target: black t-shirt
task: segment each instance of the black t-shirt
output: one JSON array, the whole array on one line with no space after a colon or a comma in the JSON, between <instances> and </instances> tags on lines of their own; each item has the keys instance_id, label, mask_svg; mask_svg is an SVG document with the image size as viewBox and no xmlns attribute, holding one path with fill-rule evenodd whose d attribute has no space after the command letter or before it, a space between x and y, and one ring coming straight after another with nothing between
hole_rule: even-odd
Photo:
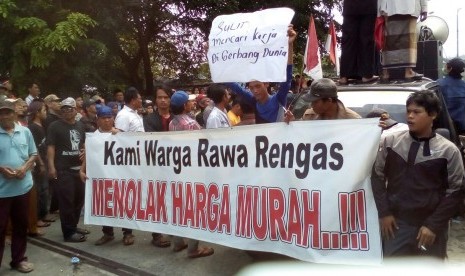
<instances>
[{"instance_id":1,"label":"black t-shirt","mask_svg":"<svg viewBox=\"0 0 465 276\"><path fill-rule=\"evenodd\" d=\"M85 139L85 132L84 125L78 121L72 125L67 123L62 120L59 120L54 122L49 126L47 136L47 145L55 145L55 158L54 163L57 170L69 169L70 168L80 166L81 162L79 159L79 154L84 145Z\"/></svg>"},{"instance_id":2,"label":"black t-shirt","mask_svg":"<svg viewBox=\"0 0 465 276\"><path fill-rule=\"evenodd\" d=\"M60 117L58 115L50 113L48 113L46 118L44 122L44 128L47 134L48 130L48 127L54 122L60 119Z\"/></svg>"},{"instance_id":3,"label":"black t-shirt","mask_svg":"<svg viewBox=\"0 0 465 276\"><path fill-rule=\"evenodd\" d=\"M47 149L45 141L45 131L44 127L37 124L30 122L28 126L33 136L34 141L37 148L40 156L42 160L46 160L46 155Z\"/></svg>"}]
</instances>

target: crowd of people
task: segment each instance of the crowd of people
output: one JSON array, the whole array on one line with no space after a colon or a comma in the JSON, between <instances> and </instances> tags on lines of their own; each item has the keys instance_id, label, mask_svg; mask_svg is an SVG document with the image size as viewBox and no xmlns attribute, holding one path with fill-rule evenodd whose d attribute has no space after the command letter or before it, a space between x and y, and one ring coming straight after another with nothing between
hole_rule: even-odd
<instances>
[{"instance_id":1,"label":"crowd of people","mask_svg":"<svg viewBox=\"0 0 465 276\"><path fill-rule=\"evenodd\" d=\"M272 93L270 82L250 81L245 88L237 83L214 84L194 92L176 91L162 84L153 91L153 101L143 100L140 92L134 87L114 91L112 99L105 99L98 95L90 97L60 97L52 93L41 97L39 84L33 82L28 87L28 96L23 99L10 97L11 85L0 85L0 265L2 260L6 235L10 235L12 256L11 267L21 272L31 272L34 266L26 258L27 235L43 235L42 229L59 218L64 241L74 243L85 242L90 231L78 226L84 202L86 171L84 143L86 132L151 132L196 130L295 120L286 102L294 81L306 86L303 90L311 103L302 120L357 119L362 117L348 108L338 99L336 82L325 78L306 83L305 78L293 79L293 43L297 35L291 26L287 32L289 40L289 51L286 81L279 84L277 90ZM432 130L432 122L440 111L439 100L434 93L414 93L406 100L408 126L398 129L383 137L373 171L373 190L380 217L381 233L384 239L384 256L400 256L423 255L445 258L447 235L447 222L453 215L458 203L463 199L463 166L458 148ZM186 249L188 258L206 257L214 254L213 248L199 246L199 241L177 237L171 239L159 233L152 233L152 245L159 247L171 247L176 253ZM103 226L101 238L94 242L99 247L114 240L114 227ZM397 123L389 121L387 112L378 110L370 116L381 118L380 126L386 131ZM365 82L372 81L371 68L349 69ZM123 244L127 246L134 244L135 240L132 230L123 228ZM349 81L350 75L340 77L339 84ZM406 78L410 78L410 69L406 69Z\"/></svg>"}]
</instances>

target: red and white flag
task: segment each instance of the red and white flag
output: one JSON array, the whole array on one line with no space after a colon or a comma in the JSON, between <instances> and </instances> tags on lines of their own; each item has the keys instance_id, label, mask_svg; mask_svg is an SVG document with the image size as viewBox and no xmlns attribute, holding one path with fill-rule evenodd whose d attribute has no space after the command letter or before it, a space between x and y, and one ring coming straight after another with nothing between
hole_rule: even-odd
<instances>
[{"instance_id":1,"label":"red and white flag","mask_svg":"<svg viewBox=\"0 0 465 276\"><path fill-rule=\"evenodd\" d=\"M326 40L325 45L325 49L329 54L330 59L333 64L335 65L336 69L337 75L339 75L339 67L340 69L339 63L339 59L337 53L337 40L335 28L333 19L331 22L329 28L329 33Z\"/></svg>"},{"instance_id":2,"label":"red and white flag","mask_svg":"<svg viewBox=\"0 0 465 276\"><path fill-rule=\"evenodd\" d=\"M315 80L320 79L323 77L321 62L320 53L318 42L314 20L313 16L311 16L310 19L309 27L308 31L307 42L304 57L304 73L305 73Z\"/></svg>"}]
</instances>

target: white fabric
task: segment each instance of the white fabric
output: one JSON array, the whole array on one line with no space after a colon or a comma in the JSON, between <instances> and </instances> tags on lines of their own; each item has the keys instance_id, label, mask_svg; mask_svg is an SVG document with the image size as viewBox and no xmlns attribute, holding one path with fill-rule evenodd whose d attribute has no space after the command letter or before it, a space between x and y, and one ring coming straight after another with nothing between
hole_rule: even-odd
<instances>
[{"instance_id":1,"label":"white fabric","mask_svg":"<svg viewBox=\"0 0 465 276\"><path fill-rule=\"evenodd\" d=\"M418 18L421 12L427 12L427 0L378 0L378 15L385 15L390 16L398 14L405 15L411 15Z\"/></svg>"},{"instance_id":2,"label":"white fabric","mask_svg":"<svg viewBox=\"0 0 465 276\"><path fill-rule=\"evenodd\" d=\"M87 173L84 224L115 226L187 237L242 249L274 252L311 262L352 264L372 264L381 262L381 248L378 218L370 181L371 170L377 152L380 136L377 117L373 119L301 121L226 128L198 130L181 132L98 134L86 133L86 151Z\"/></svg>"},{"instance_id":3,"label":"white fabric","mask_svg":"<svg viewBox=\"0 0 465 276\"><path fill-rule=\"evenodd\" d=\"M287 29L294 15L294 11L288 8L273 8L250 13L241 13L229 15L223 15L216 17L213 21L209 36L209 48L207 54L212 78L213 82L248 82L254 80L266 82L282 82L286 80L286 67L288 59L288 44Z\"/></svg>"},{"instance_id":4,"label":"white fabric","mask_svg":"<svg viewBox=\"0 0 465 276\"><path fill-rule=\"evenodd\" d=\"M215 106L212 110L207 119L206 124L206 128L208 129L219 128L230 127L231 125L228 117L226 113Z\"/></svg>"},{"instance_id":5,"label":"white fabric","mask_svg":"<svg viewBox=\"0 0 465 276\"><path fill-rule=\"evenodd\" d=\"M144 132L143 120L142 118L136 111L125 105L121 111L119 111L115 119L115 127L125 132Z\"/></svg>"}]
</instances>

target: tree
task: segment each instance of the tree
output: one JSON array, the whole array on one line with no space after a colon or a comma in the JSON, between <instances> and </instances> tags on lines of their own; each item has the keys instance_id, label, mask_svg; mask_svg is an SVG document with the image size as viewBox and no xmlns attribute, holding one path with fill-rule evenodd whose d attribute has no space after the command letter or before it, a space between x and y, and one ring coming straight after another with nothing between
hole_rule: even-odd
<instances>
[{"instance_id":1,"label":"tree","mask_svg":"<svg viewBox=\"0 0 465 276\"><path fill-rule=\"evenodd\" d=\"M15 1L11 0L4 0L0 5L0 13L3 18L3 23L0 28L2 35L0 42L0 46L3 61L1 65L0 70L2 76L11 76L16 83L19 83L19 88L24 87L25 83L31 80L31 76L36 76L41 77L43 72L55 61L57 57L64 53L69 53L75 50L80 43L85 40L87 31L97 25L96 21L92 20L89 16L81 13L65 11L56 11L50 6L43 2L20 0Z\"/></svg>"}]
</instances>

